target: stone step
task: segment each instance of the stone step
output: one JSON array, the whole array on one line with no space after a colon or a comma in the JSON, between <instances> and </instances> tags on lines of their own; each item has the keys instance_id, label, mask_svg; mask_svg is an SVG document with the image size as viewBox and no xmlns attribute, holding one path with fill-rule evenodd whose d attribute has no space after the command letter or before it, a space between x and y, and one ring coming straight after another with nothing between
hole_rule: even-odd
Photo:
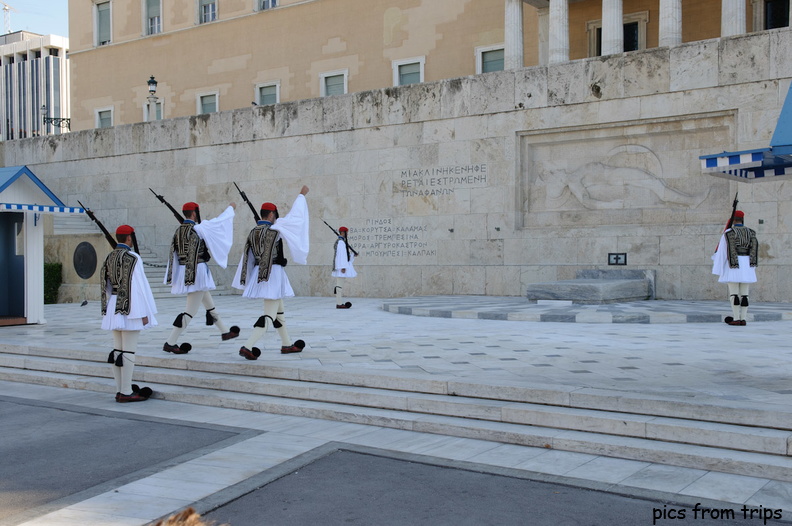
<instances>
[{"instance_id":1,"label":"stone step","mask_svg":"<svg viewBox=\"0 0 792 526\"><path fill-rule=\"evenodd\" d=\"M90 220L87 215L79 214L55 214L53 217L53 235L77 235L102 233L98 226Z\"/></svg>"},{"instance_id":2,"label":"stone step","mask_svg":"<svg viewBox=\"0 0 792 526\"><path fill-rule=\"evenodd\" d=\"M234 378L248 377L275 380L298 380L306 385L323 384L422 394L448 395L450 399L462 398L535 404L539 406L601 411L609 413L662 417L772 429L792 432L792 409L785 405L767 404L761 409L741 401L722 401L664 399L641 394L555 385L526 385L508 381L481 383L473 380L432 378L389 371L375 371L355 372L302 365L298 367L282 364L273 365L264 361L250 362L242 360L236 363L197 360L190 355L179 356L160 353L152 356L143 354L137 356L138 368L177 370L191 374L198 372L230 375ZM25 358L55 358L69 360L79 363L89 362L103 364L109 350L63 349L44 347L0 344L0 355L21 368ZM107 376L107 372L102 372L99 376Z\"/></svg>"},{"instance_id":3,"label":"stone step","mask_svg":"<svg viewBox=\"0 0 792 526\"><path fill-rule=\"evenodd\" d=\"M171 385L348 405L491 421L650 439L788 456L792 437L792 431L750 426L717 423L630 413L545 405L530 403L364 387L242 375L238 373L225 373L172 369L145 365L141 360L136 370L136 380L148 384ZM96 359L89 361L50 357L16 355L2 353L0 357L0 366L35 371L107 378L108 366Z\"/></svg>"},{"instance_id":4,"label":"stone step","mask_svg":"<svg viewBox=\"0 0 792 526\"><path fill-rule=\"evenodd\" d=\"M492 441L614 457L787 481L792 481L792 459L786 456L664 441L659 439L651 439L511 423L359 406L328 402L287 398L266 395L146 382L155 392L154 398L171 401L218 407L239 409L355 423ZM114 390L110 379L84 375L0 367L0 380L5 380L110 393Z\"/></svg>"}]
</instances>

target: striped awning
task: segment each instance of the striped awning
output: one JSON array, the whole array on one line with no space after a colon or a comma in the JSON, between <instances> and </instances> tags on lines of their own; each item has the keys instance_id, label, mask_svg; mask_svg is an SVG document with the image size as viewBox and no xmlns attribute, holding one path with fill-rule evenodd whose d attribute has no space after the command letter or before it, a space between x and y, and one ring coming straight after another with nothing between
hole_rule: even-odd
<instances>
[{"instance_id":1,"label":"striped awning","mask_svg":"<svg viewBox=\"0 0 792 526\"><path fill-rule=\"evenodd\" d=\"M730 179L737 178L749 182L755 182L763 180L778 180L787 176L792 176L792 155L776 155L772 147L763 149L732 152L723 152L719 154L700 156L702 172Z\"/></svg>"},{"instance_id":2,"label":"striped awning","mask_svg":"<svg viewBox=\"0 0 792 526\"><path fill-rule=\"evenodd\" d=\"M45 205L27 204L5 203L0 203L0 211L14 211L25 212L29 211L41 213L62 214L85 214L85 209L78 207L54 206Z\"/></svg>"},{"instance_id":3,"label":"striped awning","mask_svg":"<svg viewBox=\"0 0 792 526\"><path fill-rule=\"evenodd\" d=\"M790 85L769 148L730 152L724 152L717 154L700 156L702 172L721 177L750 182L777 180L792 176L792 85Z\"/></svg>"}]
</instances>

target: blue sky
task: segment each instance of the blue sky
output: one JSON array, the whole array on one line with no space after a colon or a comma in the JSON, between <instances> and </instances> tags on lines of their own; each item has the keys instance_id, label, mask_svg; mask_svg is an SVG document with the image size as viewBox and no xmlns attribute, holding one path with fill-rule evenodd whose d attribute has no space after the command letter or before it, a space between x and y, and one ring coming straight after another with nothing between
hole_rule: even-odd
<instances>
[{"instance_id":1,"label":"blue sky","mask_svg":"<svg viewBox=\"0 0 792 526\"><path fill-rule=\"evenodd\" d=\"M22 30L43 34L52 34L68 37L68 0L0 0L14 9L10 13L10 24L12 32ZM1 29L5 32L5 18Z\"/></svg>"}]
</instances>

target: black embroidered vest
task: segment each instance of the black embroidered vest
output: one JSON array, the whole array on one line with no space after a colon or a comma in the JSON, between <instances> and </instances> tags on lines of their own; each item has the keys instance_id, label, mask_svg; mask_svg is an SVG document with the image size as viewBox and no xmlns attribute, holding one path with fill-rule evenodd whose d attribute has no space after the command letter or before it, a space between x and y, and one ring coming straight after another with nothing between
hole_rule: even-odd
<instances>
[{"instance_id":1,"label":"black embroidered vest","mask_svg":"<svg viewBox=\"0 0 792 526\"><path fill-rule=\"evenodd\" d=\"M195 231L193 223L185 222L177 228L173 237L170 249L171 254L175 253L180 264L185 266L184 281L184 285L193 285L195 282L197 264L201 262L207 263L211 258L205 243ZM172 265L168 268L167 283L171 285L172 279Z\"/></svg>"},{"instance_id":2,"label":"black embroidered vest","mask_svg":"<svg viewBox=\"0 0 792 526\"><path fill-rule=\"evenodd\" d=\"M283 245L281 241L275 242L278 235L277 231L270 229L270 224L261 224L253 228L249 234L244 249L244 259L241 271L240 281L242 285L246 284L248 259L252 253L254 260L254 264L259 266L257 282L268 281L272 266L274 262L283 260Z\"/></svg>"},{"instance_id":3,"label":"black embroidered vest","mask_svg":"<svg viewBox=\"0 0 792 526\"><path fill-rule=\"evenodd\" d=\"M758 262L758 244L755 231L742 225L734 226L725 234L728 246L728 255L730 268L739 268L738 256L743 255L750 256L750 267L756 267Z\"/></svg>"},{"instance_id":4,"label":"black embroidered vest","mask_svg":"<svg viewBox=\"0 0 792 526\"><path fill-rule=\"evenodd\" d=\"M131 282L134 269L137 262L137 258L129 252L129 248L124 246L119 246L110 253L105 260L100 273L101 285L101 290L102 314L105 315L107 310L108 297L106 284L109 282L112 288L112 293L117 295L115 314L121 314L128 315L130 311L131 297Z\"/></svg>"}]
</instances>

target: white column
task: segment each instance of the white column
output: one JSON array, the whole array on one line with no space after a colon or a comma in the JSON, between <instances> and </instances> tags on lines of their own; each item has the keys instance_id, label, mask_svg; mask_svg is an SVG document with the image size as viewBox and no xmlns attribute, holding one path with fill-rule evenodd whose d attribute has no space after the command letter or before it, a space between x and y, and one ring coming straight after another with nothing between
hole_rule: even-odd
<instances>
[{"instance_id":1,"label":"white column","mask_svg":"<svg viewBox=\"0 0 792 526\"><path fill-rule=\"evenodd\" d=\"M25 304L25 314L28 324L42 324L46 323L44 316L44 228L42 215L34 212L24 212L24 242Z\"/></svg>"},{"instance_id":2,"label":"white column","mask_svg":"<svg viewBox=\"0 0 792 526\"><path fill-rule=\"evenodd\" d=\"M523 50L524 46L523 35L523 0L506 0L505 5L504 69L509 70L516 69L524 67L524 63Z\"/></svg>"},{"instance_id":3,"label":"white column","mask_svg":"<svg viewBox=\"0 0 792 526\"><path fill-rule=\"evenodd\" d=\"M721 37L727 37L742 34L746 32L746 8L744 0L722 0L721 29Z\"/></svg>"},{"instance_id":4,"label":"white column","mask_svg":"<svg viewBox=\"0 0 792 526\"><path fill-rule=\"evenodd\" d=\"M550 0L549 5L549 42L548 63L553 64L569 61L569 31L568 8L568 0Z\"/></svg>"},{"instance_id":5,"label":"white column","mask_svg":"<svg viewBox=\"0 0 792 526\"><path fill-rule=\"evenodd\" d=\"M538 43L539 61L540 65L548 65L549 45L549 8L537 8L538 18L538 33L539 39Z\"/></svg>"},{"instance_id":6,"label":"white column","mask_svg":"<svg viewBox=\"0 0 792 526\"><path fill-rule=\"evenodd\" d=\"M623 13L622 0L602 0L602 55L606 55L622 53L624 50L623 33L624 35L623 22Z\"/></svg>"},{"instance_id":7,"label":"white column","mask_svg":"<svg viewBox=\"0 0 792 526\"><path fill-rule=\"evenodd\" d=\"M682 17L681 0L660 0L659 37L659 46L664 47L670 47L678 45L682 43Z\"/></svg>"},{"instance_id":8,"label":"white column","mask_svg":"<svg viewBox=\"0 0 792 526\"><path fill-rule=\"evenodd\" d=\"M765 0L751 0L752 16L752 31L755 32L764 30L764 4ZM792 6L792 3L789 4Z\"/></svg>"}]
</instances>

